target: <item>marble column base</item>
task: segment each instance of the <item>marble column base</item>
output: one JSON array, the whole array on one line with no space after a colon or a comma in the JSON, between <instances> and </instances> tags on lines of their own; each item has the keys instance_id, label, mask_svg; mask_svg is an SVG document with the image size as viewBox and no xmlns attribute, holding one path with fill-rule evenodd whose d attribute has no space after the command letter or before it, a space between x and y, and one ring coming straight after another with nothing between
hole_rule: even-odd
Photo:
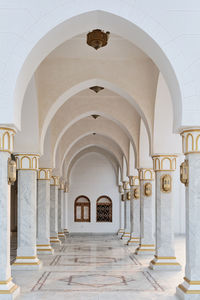
<instances>
[{"instance_id":1,"label":"marble column base","mask_svg":"<svg viewBox=\"0 0 200 300\"><path fill-rule=\"evenodd\" d=\"M122 240L126 240L126 241L130 239L130 233L126 232L125 231L121 237Z\"/></svg>"},{"instance_id":2,"label":"marble column base","mask_svg":"<svg viewBox=\"0 0 200 300\"><path fill-rule=\"evenodd\" d=\"M0 300L12 300L16 298L20 293L20 289L17 285L12 282L12 278L10 277L11 278L4 282L0 282Z\"/></svg>"},{"instance_id":3,"label":"marble column base","mask_svg":"<svg viewBox=\"0 0 200 300\"><path fill-rule=\"evenodd\" d=\"M117 235L123 234L124 233L124 229L119 229L117 233Z\"/></svg>"},{"instance_id":4,"label":"marble column base","mask_svg":"<svg viewBox=\"0 0 200 300\"><path fill-rule=\"evenodd\" d=\"M117 235L119 236L120 239L122 237L124 233L124 229L123 228L121 232L120 233L119 231Z\"/></svg>"},{"instance_id":5,"label":"marble column base","mask_svg":"<svg viewBox=\"0 0 200 300\"><path fill-rule=\"evenodd\" d=\"M64 234L66 235L70 234L69 233L68 229L64 229Z\"/></svg>"},{"instance_id":6,"label":"marble column base","mask_svg":"<svg viewBox=\"0 0 200 300\"><path fill-rule=\"evenodd\" d=\"M63 231L62 232L58 232L58 238L65 239L65 235Z\"/></svg>"},{"instance_id":7,"label":"marble column base","mask_svg":"<svg viewBox=\"0 0 200 300\"><path fill-rule=\"evenodd\" d=\"M53 245L51 246L56 245L61 245L62 244L61 240L57 237L50 237L50 243Z\"/></svg>"},{"instance_id":8,"label":"marble column base","mask_svg":"<svg viewBox=\"0 0 200 300\"><path fill-rule=\"evenodd\" d=\"M37 253L39 254L52 255L54 254L54 250L51 246L49 243L49 245L47 244L48 245L42 244L38 244L37 247Z\"/></svg>"},{"instance_id":9,"label":"marble column base","mask_svg":"<svg viewBox=\"0 0 200 300\"><path fill-rule=\"evenodd\" d=\"M138 255L154 255L155 253L155 245L153 244L140 244L138 248L136 249L135 254Z\"/></svg>"},{"instance_id":10,"label":"marble column base","mask_svg":"<svg viewBox=\"0 0 200 300\"><path fill-rule=\"evenodd\" d=\"M150 269L155 270L173 270L177 270L175 271L181 270L181 265L177 262L176 257L161 257L155 256L155 257L150 263Z\"/></svg>"},{"instance_id":11,"label":"marble column base","mask_svg":"<svg viewBox=\"0 0 200 300\"><path fill-rule=\"evenodd\" d=\"M132 246L138 246L140 242L140 238L131 236L127 243L127 245Z\"/></svg>"},{"instance_id":12,"label":"marble column base","mask_svg":"<svg viewBox=\"0 0 200 300\"><path fill-rule=\"evenodd\" d=\"M177 295L179 299L190 300L195 300L200 299L200 281L191 281L184 277L184 282L177 287L176 291L176 295Z\"/></svg>"},{"instance_id":13,"label":"marble column base","mask_svg":"<svg viewBox=\"0 0 200 300\"><path fill-rule=\"evenodd\" d=\"M42 263L37 257L37 256L19 256L21 257L16 257L16 259L14 263L12 265L12 270L38 270L42 267Z\"/></svg>"}]
</instances>

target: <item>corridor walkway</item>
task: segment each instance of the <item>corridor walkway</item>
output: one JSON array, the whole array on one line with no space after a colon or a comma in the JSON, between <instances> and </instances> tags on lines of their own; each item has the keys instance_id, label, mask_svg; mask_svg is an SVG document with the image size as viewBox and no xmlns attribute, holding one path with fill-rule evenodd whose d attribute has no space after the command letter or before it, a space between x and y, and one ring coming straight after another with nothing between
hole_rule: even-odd
<instances>
[{"instance_id":1,"label":"corridor walkway","mask_svg":"<svg viewBox=\"0 0 200 300\"><path fill-rule=\"evenodd\" d=\"M184 269L180 272L164 272L152 271L148 269L148 264L151 258L147 256L143 257L133 256L134 247L125 246L123 242L117 236L107 235L72 235L68 237L60 248L57 248L53 256L39 256L43 262L43 268L39 271L13 271L12 273L16 283L21 287L21 295L19 299L26 299L31 300L35 299L44 300L62 299L87 300L127 300L131 299L140 300L160 299L164 300L169 299L177 299L174 295L176 287L182 280L184 273ZM183 266L184 262L184 240L181 236L176 239L176 251L178 260Z\"/></svg>"}]
</instances>

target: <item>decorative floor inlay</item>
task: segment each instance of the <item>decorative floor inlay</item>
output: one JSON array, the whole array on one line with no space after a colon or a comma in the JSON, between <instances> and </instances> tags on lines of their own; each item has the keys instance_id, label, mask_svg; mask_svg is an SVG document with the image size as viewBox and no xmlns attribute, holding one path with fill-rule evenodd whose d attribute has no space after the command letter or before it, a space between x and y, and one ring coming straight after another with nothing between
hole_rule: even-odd
<instances>
[{"instance_id":1,"label":"decorative floor inlay","mask_svg":"<svg viewBox=\"0 0 200 300\"><path fill-rule=\"evenodd\" d=\"M138 272L134 272L134 276L129 274L125 275L119 274L120 275L106 274L94 274L96 273L87 274L87 272L81 272L85 274L72 275L68 275L66 271L54 271L50 272L44 272L41 277L31 291L49 291L56 292L72 292L77 291L81 292L88 291L94 291L98 290L110 292L117 291L151 291L153 290L158 291L162 291L164 290L157 282L148 271Z\"/></svg>"},{"instance_id":2,"label":"decorative floor inlay","mask_svg":"<svg viewBox=\"0 0 200 300\"><path fill-rule=\"evenodd\" d=\"M183 272L156 272L149 269L149 261L154 257L150 256L138 256L134 255L135 247L126 245L116 236L91 235L77 236L71 236L69 235L60 247L56 247L54 256L41 255L43 266L40 271L11 271L15 281L21 288L21 295L18 299L27 300L53 300L57 299L62 300L130 300L134 299L139 300L175 300L175 291L176 287L181 281L183 276ZM184 246L182 241L177 251L180 255ZM16 246L16 242L13 242L13 255Z\"/></svg>"}]
</instances>

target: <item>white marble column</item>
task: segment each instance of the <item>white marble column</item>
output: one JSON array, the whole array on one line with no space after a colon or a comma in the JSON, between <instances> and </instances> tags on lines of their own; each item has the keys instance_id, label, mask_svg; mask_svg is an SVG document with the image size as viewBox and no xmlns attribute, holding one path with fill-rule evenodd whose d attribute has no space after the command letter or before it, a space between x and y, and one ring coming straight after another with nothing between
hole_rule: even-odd
<instances>
[{"instance_id":1,"label":"white marble column","mask_svg":"<svg viewBox=\"0 0 200 300\"><path fill-rule=\"evenodd\" d=\"M15 261L12 266L13 269L22 270L35 270L41 268L41 263L37 256L36 241L36 222L37 200L37 178L38 162L39 156L35 154L24 154L15 154L17 166L18 174L18 221L17 244L18 244L17 251L17 256Z\"/></svg>"},{"instance_id":2,"label":"white marble column","mask_svg":"<svg viewBox=\"0 0 200 300\"><path fill-rule=\"evenodd\" d=\"M10 154L13 150L13 144L15 131L9 128L0 128L0 236L1 240L0 245L0 300L10 300L15 298L19 294L20 290L18 286L13 283L11 275L10 260L10 184L8 184L8 161L10 158Z\"/></svg>"},{"instance_id":3,"label":"white marble column","mask_svg":"<svg viewBox=\"0 0 200 300\"><path fill-rule=\"evenodd\" d=\"M200 129L195 129L193 130L187 130L182 133L183 145L183 153L185 154L184 171L184 177L182 181L186 187L186 261L184 282L177 287L177 294L180 299L191 300L195 300L200 299Z\"/></svg>"},{"instance_id":4,"label":"white marble column","mask_svg":"<svg viewBox=\"0 0 200 300\"><path fill-rule=\"evenodd\" d=\"M123 186L125 198L124 203L124 210L125 212L124 217L125 215L124 224L124 232L121 238L122 240L126 240L126 241L130 239L130 196L129 198L130 192L130 187L128 182L123 182Z\"/></svg>"},{"instance_id":5,"label":"white marble column","mask_svg":"<svg viewBox=\"0 0 200 300\"><path fill-rule=\"evenodd\" d=\"M131 197L130 204L130 224L131 222L130 229L131 233L130 238L127 244L130 245L134 246L138 246L140 241L140 204L139 185L139 180L138 176L129 176L130 193Z\"/></svg>"},{"instance_id":6,"label":"white marble column","mask_svg":"<svg viewBox=\"0 0 200 300\"><path fill-rule=\"evenodd\" d=\"M157 155L153 156L154 170L156 174L156 192L155 190L156 198L156 246L155 257L150 263L150 268L157 270L180 270L181 268L180 264L177 261L175 256L174 241L174 224L173 215L174 195L173 178L174 172L176 168L176 155Z\"/></svg>"},{"instance_id":7,"label":"white marble column","mask_svg":"<svg viewBox=\"0 0 200 300\"><path fill-rule=\"evenodd\" d=\"M123 186L121 185L119 185L119 209L120 209L119 213L120 227L117 233L117 234L120 238L123 234L124 232L124 206L123 191Z\"/></svg>"},{"instance_id":8,"label":"white marble column","mask_svg":"<svg viewBox=\"0 0 200 300\"><path fill-rule=\"evenodd\" d=\"M69 189L67 184L66 183L64 190L63 208L63 213L64 227L63 225L64 229L64 234L67 235L69 234L68 225L68 193Z\"/></svg>"},{"instance_id":9,"label":"white marble column","mask_svg":"<svg viewBox=\"0 0 200 300\"><path fill-rule=\"evenodd\" d=\"M50 185L51 173L51 169L47 168L40 168L38 172L37 189L37 243L37 253L40 254L48 254L50 255L54 253L54 251L51 246L50 243Z\"/></svg>"},{"instance_id":10,"label":"white marble column","mask_svg":"<svg viewBox=\"0 0 200 300\"><path fill-rule=\"evenodd\" d=\"M155 197L154 188L154 171L151 169L145 169L143 168L139 170L140 186L140 216L141 214L140 221L140 242L139 246L136 250L135 254L140 255L148 255L155 254L155 240L153 234L153 213Z\"/></svg>"},{"instance_id":11,"label":"white marble column","mask_svg":"<svg viewBox=\"0 0 200 300\"><path fill-rule=\"evenodd\" d=\"M60 245L61 243L61 242L58 237L58 193L59 181L59 177L57 176L52 176L50 182L50 243L53 245Z\"/></svg>"},{"instance_id":12,"label":"white marble column","mask_svg":"<svg viewBox=\"0 0 200 300\"><path fill-rule=\"evenodd\" d=\"M65 238L64 232L63 221L63 208L64 192L64 185L61 183L58 189L58 235L59 239Z\"/></svg>"}]
</instances>

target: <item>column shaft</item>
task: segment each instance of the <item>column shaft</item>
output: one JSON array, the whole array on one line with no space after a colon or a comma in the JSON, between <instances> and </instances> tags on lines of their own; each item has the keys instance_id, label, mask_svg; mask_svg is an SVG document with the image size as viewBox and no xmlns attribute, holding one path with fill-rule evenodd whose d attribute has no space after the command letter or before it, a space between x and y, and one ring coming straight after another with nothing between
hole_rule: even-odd
<instances>
[{"instance_id":1,"label":"column shaft","mask_svg":"<svg viewBox=\"0 0 200 300\"><path fill-rule=\"evenodd\" d=\"M176 156L172 155L165 156L154 157L154 169L156 172L156 252L155 257L150 263L150 269L180 270L180 264L176 261L174 245L173 210L173 203L174 199L173 194L173 179L174 171L176 167Z\"/></svg>"},{"instance_id":2,"label":"column shaft","mask_svg":"<svg viewBox=\"0 0 200 300\"><path fill-rule=\"evenodd\" d=\"M10 152L12 150L7 143L8 148L6 146L5 139L10 139L14 137L14 131L7 129L9 130L4 129L0 129L0 138L1 142L0 151L0 221L1 219L0 234L1 239L0 248L0 299L4 300L9 299L9 300L14 299L16 295L18 295L20 291L19 287L12 282L11 274L10 261L10 186L8 183L8 161L10 158Z\"/></svg>"},{"instance_id":3,"label":"column shaft","mask_svg":"<svg viewBox=\"0 0 200 300\"><path fill-rule=\"evenodd\" d=\"M141 213L140 224L140 244L139 246L136 250L136 254L142 254L146 255L155 254L155 244L153 234L153 216L154 198L154 194L152 182L153 178L150 180L146 179L140 178L140 204L141 210L140 208ZM150 174L150 176L154 176L152 170L148 170L146 168L145 173L146 174L147 174L147 170ZM148 194L146 193L147 191L147 187L149 187ZM142 170L143 175L144 174L144 170Z\"/></svg>"},{"instance_id":4,"label":"column shaft","mask_svg":"<svg viewBox=\"0 0 200 300\"><path fill-rule=\"evenodd\" d=\"M64 233L67 234L69 233L68 228L68 191L66 190L64 190L63 207L63 211L64 227Z\"/></svg>"},{"instance_id":5,"label":"column shaft","mask_svg":"<svg viewBox=\"0 0 200 300\"><path fill-rule=\"evenodd\" d=\"M50 244L50 178L48 179L38 179L37 182L37 188L38 186L37 193L38 197L37 198L38 204L37 208L38 213L37 224L38 222L37 231L37 252L40 254L53 254L54 250L52 248Z\"/></svg>"},{"instance_id":6,"label":"column shaft","mask_svg":"<svg viewBox=\"0 0 200 300\"><path fill-rule=\"evenodd\" d=\"M18 232L17 241L18 239L17 255L16 259L12 266L13 269L28 270L32 270L41 268L41 263L37 257L36 242L36 214L37 192L37 166L38 157L31 155L21 154L16 156L18 171ZM35 164L35 166L32 165Z\"/></svg>"},{"instance_id":7,"label":"column shaft","mask_svg":"<svg viewBox=\"0 0 200 300\"><path fill-rule=\"evenodd\" d=\"M121 238L124 240L129 240L130 238L130 197L128 200L128 191L130 190L125 190L125 194L124 207L125 214L123 215L125 216L124 223L125 229L124 227L124 232Z\"/></svg>"},{"instance_id":8,"label":"column shaft","mask_svg":"<svg viewBox=\"0 0 200 300\"><path fill-rule=\"evenodd\" d=\"M140 238L140 203L139 194L135 193L135 191L139 189L139 180L138 176L129 176L130 192L130 234L130 238L127 244L129 245L136 246L139 244Z\"/></svg>"},{"instance_id":9,"label":"column shaft","mask_svg":"<svg viewBox=\"0 0 200 300\"><path fill-rule=\"evenodd\" d=\"M58 237L61 238L65 238L63 226L63 206L64 190L60 188L58 190Z\"/></svg>"},{"instance_id":10,"label":"column shaft","mask_svg":"<svg viewBox=\"0 0 200 300\"><path fill-rule=\"evenodd\" d=\"M50 242L54 245L58 244L59 246L61 243L61 242L58 237L58 184L59 186L58 181L59 180L57 176L52 176L51 180L50 189Z\"/></svg>"},{"instance_id":11,"label":"column shaft","mask_svg":"<svg viewBox=\"0 0 200 300\"><path fill-rule=\"evenodd\" d=\"M186 161L182 164L183 169L181 177L182 181L186 186L186 261L184 282L177 287L177 294L180 299L191 300L195 300L200 299L200 232L200 220L199 222L200 214L200 147L199 143L200 129L194 129L192 130L188 130L182 133L183 143L183 151L185 154Z\"/></svg>"}]
</instances>

